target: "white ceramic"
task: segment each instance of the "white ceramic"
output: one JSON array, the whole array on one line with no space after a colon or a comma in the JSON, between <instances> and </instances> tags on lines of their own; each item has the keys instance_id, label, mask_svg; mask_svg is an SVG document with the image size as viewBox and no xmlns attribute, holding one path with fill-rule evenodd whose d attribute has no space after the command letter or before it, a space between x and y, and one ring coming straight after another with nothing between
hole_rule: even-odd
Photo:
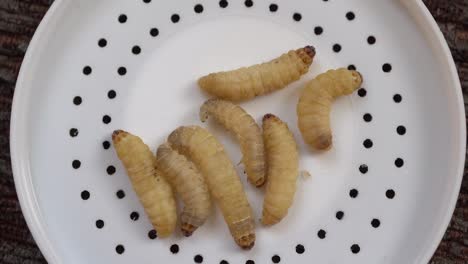
<instances>
[{"instance_id":1,"label":"white ceramic","mask_svg":"<svg viewBox=\"0 0 468 264\"><path fill-rule=\"evenodd\" d=\"M195 263L203 258L203 263L272 263L280 259L280 263L427 263L440 241L452 214L462 178L465 148L465 115L459 81L449 50L435 22L421 1L371 0L255 0L250 8L241 0L228 0L228 6L222 9L218 0L145 1L141 0L56 0L37 32L27 52L15 92L11 129L11 153L16 185L24 214L36 241L49 263ZM113 129L125 129L141 136L154 150L175 127L186 124L198 124L198 108L207 97L197 88L196 78L208 73L263 61L307 44L317 47L317 57L309 74L286 89L242 104L258 121L267 112L274 113L289 123L300 145L302 168L311 172L312 178L300 178L295 202L286 219L272 229L258 226L256 246L250 251L242 251L232 242L218 209L201 229L187 239L178 234L166 240L150 239L147 233L152 229L112 148L104 149L102 143L109 140ZM334 148L329 153L312 153L305 146L297 128L295 110L301 85L319 73L331 68L346 66L354 64L364 77L364 90L336 102L333 109ZM210 121L208 126L225 145L234 164L241 158L237 143L222 130ZM258 219L261 211L262 192L244 184ZM367 149L362 145L366 139L372 140L373 146ZM115 195L121 189L127 194L121 200ZM203 13L194 12L196 4L202 4ZM369 123L362 119L367 112L373 117ZM399 168L394 164L399 157L405 163ZM367 173L360 172L360 164L368 165ZM96 226L97 219L105 221L102 229ZM150 35L151 28L158 28L158 36ZM375 36L376 43L368 44L368 36ZM73 168L73 160L81 161L80 168ZM85 65L93 70L89 75L83 73ZM334 44L342 45L340 53L333 50ZM123 245L122 255L115 252L118 245ZM336 215L340 210L345 214L339 221Z\"/></svg>"}]
</instances>

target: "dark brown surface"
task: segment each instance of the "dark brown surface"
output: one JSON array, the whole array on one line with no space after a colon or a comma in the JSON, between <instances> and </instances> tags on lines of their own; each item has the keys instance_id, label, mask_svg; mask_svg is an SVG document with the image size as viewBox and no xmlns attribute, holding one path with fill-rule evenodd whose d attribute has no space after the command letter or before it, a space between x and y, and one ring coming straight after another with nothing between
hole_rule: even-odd
<instances>
[{"instance_id":1,"label":"dark brown surface","mask_svg":"<svg viewBox=\"0 0 468 264\"><path fill-rule=\"evenodd\" d=\"M23 263L28 264L46 263L36 246L29 232L22 215L15 191L11 170L9 148L9 120L12 100L17 74L27 46L39 22L53 1L49 0L0 0L0 139L0 263L11 264ZM438 22L448 41L458 68L463 88L464 97L466 103L468 98L468 0L424 0ZM433 264L468 263L468 178L464 177L463 183L456 210L445 236L433 258ZM467 173L467 168L465 164L465 177Z\"/></svg>"}]
</instances>

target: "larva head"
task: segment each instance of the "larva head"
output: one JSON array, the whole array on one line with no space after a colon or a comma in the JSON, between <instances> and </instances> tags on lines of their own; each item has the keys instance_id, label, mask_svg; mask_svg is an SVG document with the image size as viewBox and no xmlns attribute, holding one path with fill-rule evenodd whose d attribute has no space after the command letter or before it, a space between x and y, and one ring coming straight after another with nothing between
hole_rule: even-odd
<instances>
[{"instance_id":1,"label":"larva head","mask_svg":"<svg viewBox=\"0 0 468 264\"><path fill-rule=\"evenodd\" d=\"M181 230L182 234L186 237L190 237L197 228L197 227L194 226L188 223L181 223Z\"/></svg>"},{"instance_id":2,"label":"larva head","mask_svg":"<svg viewBox=\"0 0 468 264\"><path fill-rule=\"evenodd\" d=\"M218 99L210 99L206 101L205 102L200 108L199 117L201 121L201 122L205 122L208 118L209 116L210 110L213 111L212 109L217 102L221 100Z\"/></svg>"},{"instance_id":3,"label":"larva head","mask_svg":"<svg viewBox=\"0 0 468 264\"><path fill-rule=\"evenodd\" d=\"M332 145L332 137L331 133L327 133L325 134L320 134L314 141L311 145L316 149L321 150L327 150L331 149Z\"/></svg>"},{"instance_id":4,"label":"larva head","mask_svg":"<svg viewBox=\"0 0 468 264\"><path fill-rule=\"evenodd\" d=\"M124 138L129 135L129 133L125 131L121 130L115 130L112 135L112 139L114 144L118 143L119 142Z\"/></svg>"},{"instance_id":5,"label":"larva head","mask_svg":"<svg viewBox=\"0 0 468 264\"><path fill-rule=\"evenodd\" d=\"M351 72L352 78L354 85L354 87L358 88L362 85L363 79L363 78L360 72L353 70Z\"/></svg>"},{"instance_id":6,"label":"larva head","mask_svg":"<svg viewBox=\"0 0 468 264\"><path fill-rule=\"evenodd\" d=\"M241 237L237 239L236 238L236 242L242 249L246 250L249 250L253 248L255 244L256 237L254 233L253 233Z\"/></svg>"},{"instance_id":7,"label":"larva head","mask_svg":"<svg viewBox=\"0 0 468 264\"><path fill-rule=\"evenodd\" d=\"M316 54L316 51L314 47L309 45L303 48L296 50L297 55L298 55L305 64L309 66L311 65Z\"/></svg>"}]
</instances>

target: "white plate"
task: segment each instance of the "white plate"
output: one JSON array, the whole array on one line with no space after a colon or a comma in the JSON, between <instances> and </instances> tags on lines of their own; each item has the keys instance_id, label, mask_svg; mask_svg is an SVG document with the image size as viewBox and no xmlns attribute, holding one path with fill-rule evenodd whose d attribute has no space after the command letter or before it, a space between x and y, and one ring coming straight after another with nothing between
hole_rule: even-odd
<instances>
[{"instance_id":1,"label":"white plate","mask_svg":"<svg viewBox=\"0 0 468 264\"><path fill-rule=\"evenodd\" d=\"M15 93L11 130L11 150L16 185L26 219L39 246L50 263L193 263L203 257L203 263L219 263L223 259L231 263L271 263L279 260L283 263L426 263L439 243L453 211L461 180L465 149L465 119L459 81L448 49L436 24L421 1L371 0L268 0L253 0L253 7L241 0L218 1L188 0L181 1L105 0L57 0L39 28L25 58ZM112 148L104 149L103 142L109 141L112 130L122 128L140 135L153 149L178 125L200 123L197 119L198 107L206 98L195 85L197 77L210 72L268 60L286 51L306 45L315 45L318 54L309 74L285 90L241 104L258 119L267 112L276 114L289 123L301 147L301 167L310 171L313 177L299 180L295 203L286 219L272 229L258 226L256 247L250 251L242 251L233 243L218 211L191 238L185 239L179 234L166 240L147 238L151 227ZM332 151L324 154L311 153L305 147L296 125L295 108L301 84L327 69L354 64L364 77L364 90L336 102L332 115L335 142ZM234 163L240 160L239 148L225 132L212 124L208 126L222 141ZM262 192L244 184L257 217L261 209ZM362 145L367 138L373 141L370 149ZM116 197L119 189L127 194L122 200ZM131 212L140 213L137 221L130 219ZM369 123L362 119L367 112L373 119ZM360 172L360 164L368 165L367 173ZM96 220L104 220L104 226L97 229ZM195 11L196 3L203 6L201 14ZM88 76L82 72L89 65L92 71ZM73 168L73 160L81 161L79 168ZM333 50L335 43L341 46L340 53ZM119 244L124 250L120 255L115 250ZM335 215L340 211L345 215L339 220ZM405 164L396 167L398 157Z\"/></svg>"}]
</instances>

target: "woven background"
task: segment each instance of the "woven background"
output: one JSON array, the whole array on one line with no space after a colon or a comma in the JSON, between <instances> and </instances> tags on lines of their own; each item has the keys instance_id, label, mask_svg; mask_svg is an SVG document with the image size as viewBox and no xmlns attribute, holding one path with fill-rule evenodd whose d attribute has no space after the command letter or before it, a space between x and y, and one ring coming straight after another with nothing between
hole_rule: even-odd
<instances>
[{"instance_id":1,"label":"woven background","mask_svg":"<svg viewBox=\"0 0 468 264\"><path fill-rule=\"evenodd\" d=\"M11 264L31 264L46 263L30 234L21 212L15 189L11 170L9 144L9 123L12 100L17 75L25 52L29 42L36 28L53 1L54 0L0 0L0 263ZM424 0L426 4L436 19L449 44L456 62L462 83L465 102L468 102L468 0ZM465 176L455 213L443 240L433 258L432 263L437 264L462 263L468 263L468 187L467 168L465 164Z\"/></svg>"}]
</instances>

